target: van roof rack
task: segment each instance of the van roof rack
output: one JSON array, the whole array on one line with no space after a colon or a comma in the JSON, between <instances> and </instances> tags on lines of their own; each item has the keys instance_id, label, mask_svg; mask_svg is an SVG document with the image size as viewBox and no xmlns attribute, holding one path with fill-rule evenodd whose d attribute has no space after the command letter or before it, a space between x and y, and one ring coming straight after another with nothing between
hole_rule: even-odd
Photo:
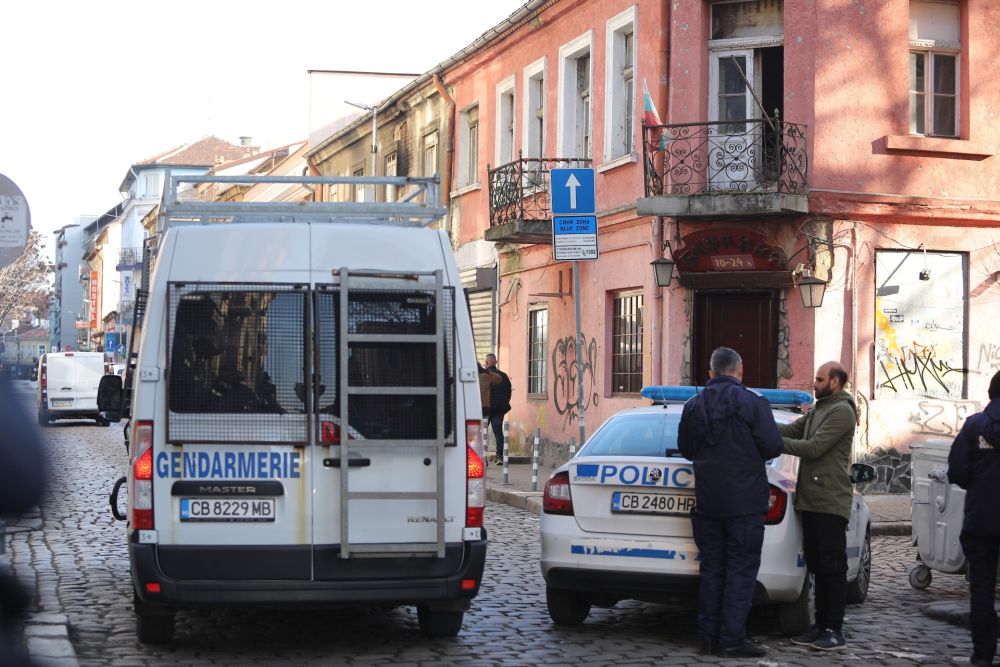
<instances>
[{"instance_id":1,"label":"van roof rack","mask_svg":"<svg viewBox=\"0 0 1000 667\"><path fill-rule=\"evenodd\" d=\"M345 222L427 227L445 216L447 210L439 205L439 177L362 176L358 177L283 176L227 176L177 175L168 171L159 211L158 232L179 225L276 222ZM290 202L255 201L208 201L197 198L200 194L195 186L201 184L218 184L252 186L258 184L278 184L308 186L339 185L362 186L394 186L401 196L397 201L336 202L318 201ZM181 188L181 184L189 184L193 187Z\"/></svg>"}]
</instances>

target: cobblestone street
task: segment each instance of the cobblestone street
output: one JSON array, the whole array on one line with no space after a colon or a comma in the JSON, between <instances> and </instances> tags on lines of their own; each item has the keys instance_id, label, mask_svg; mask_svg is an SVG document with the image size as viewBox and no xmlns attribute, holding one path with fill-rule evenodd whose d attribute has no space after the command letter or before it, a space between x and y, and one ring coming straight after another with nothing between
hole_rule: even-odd
<instances>
[{"instance_id":1,"label":"cobblestone street","mask_svg":"<svg viewBox=\"0 0 1000 667\"><path fill-rule=\"evenodd\" d=\"M103 428L82 421L47 428L53 489L41 509L43 528L9 535L10 555L17 575L36 589L38 614L64 614L79 665L313 665L425 665L448 664L520 665L555 664L622 665L736 663L698 656L693 610L624 602L613 610L595 609L582 628L558 629L548 619L539 567L538 517L530 513L500 504L489 505L487 523L491 542L485 581L458 639L432 640L420 635L412 608L385 609L297 610L228 609L179 612L175 644L169 647L146 647L136 642L124 523L112 521L107 499L112 483L124 471L126 459L120 425ZM851 664L957 664L967 662L971 644L966 630L924 616L920 608L930 602L963 598L965 583L961 576L938 575L927 591L912 590L906 576L916 554L907 537L877 536L873 539L873 580L868 602L848 608L846 651L824 655L795 646L778 636L774 615L764 609L751 616L751 632L770 649L766 665Z\"/></svg>"}]
</instances>

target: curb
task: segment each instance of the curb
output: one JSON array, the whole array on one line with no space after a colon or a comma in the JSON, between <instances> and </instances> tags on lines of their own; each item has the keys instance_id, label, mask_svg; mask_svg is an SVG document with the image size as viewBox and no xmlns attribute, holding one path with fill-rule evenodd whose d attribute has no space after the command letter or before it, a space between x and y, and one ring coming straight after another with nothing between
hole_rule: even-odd
<instances>
[{"instance_id":1,"label":"curb","mask_svg":"<svg viewBox=\"0 0 1000 667\"><path fill-rule=\"evenodd\" d=\"M872 522L871 527L871 535L877 535L900 536L910 536L912 533L912 521L885 521L883 522Z\"/></svg>"},{"instance_id":2,"label":"curb","mask_svg":"<svg viewBox=\"0 0 1000 667\"><path fill-rule=\"evenodd\" d=\"M543 491L531 492L517 491L492 487L487 487L487 498L492 501L505 504L520 509L525 510L537 515L541 513Z\"/></svg>"}]
</instances>

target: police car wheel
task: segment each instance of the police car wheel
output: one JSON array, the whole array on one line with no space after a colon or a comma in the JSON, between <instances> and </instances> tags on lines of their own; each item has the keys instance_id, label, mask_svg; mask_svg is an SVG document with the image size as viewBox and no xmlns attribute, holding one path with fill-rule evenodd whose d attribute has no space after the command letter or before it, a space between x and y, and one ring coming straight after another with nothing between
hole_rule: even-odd
<instances>
[{"instance_id":1,"label":"police car wheel","mask_svg":"<svg viewBox=\"0 0 1000 667\"><path fill-rule=\"evenodd\" d=\"M856 604L864 602L867 596L871 575L871 556L870 533L866 532L861 548L858 573L855 579L848 583L847 592L847 603Z\"/></svg>"},{"instance_id":2,"label":"police car wheel","mask_svg":"<svg viewBox=\"0 0 1000 667\"><path fill-rule=\"evenodd\" d=\"M815 595L813 585L813 575L807 574L804 580L803 586L797 601L778 605L778 613L779 629L784 636L794 636L802 634L812 627L815 621Z\"/></svg>"},{"instance_id":3,"label":"police car wheel","mask_svg":"<svg viewBox=\"0 0 1000 667\"><path fill-rule=\"evenodd\" d=\"M587 595L580 592L547 587L546 592L546 599L548 612L553 622L558 625L576 626L582 624L589 614L591 603Z\"/></svg>"},{"instance_id":4,"label":"police car wheel","mask_svg":"<svg viewBox=\"0 0 1000 667\"><path fill-rule=\"evenodd\" d=\"M443 610L434 610L422 605L417 608L419 625L422 632L430 637L454 637L461 631L465 611Z\"/></svg>"}]
</instances>

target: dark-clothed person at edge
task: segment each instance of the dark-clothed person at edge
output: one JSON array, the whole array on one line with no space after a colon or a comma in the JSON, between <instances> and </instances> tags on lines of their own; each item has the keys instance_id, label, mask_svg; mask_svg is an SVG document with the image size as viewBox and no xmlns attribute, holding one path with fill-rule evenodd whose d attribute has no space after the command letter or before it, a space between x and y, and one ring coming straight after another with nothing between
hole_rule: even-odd
<instances>
[{"instance_id":1,"label":"dark-clothed person at edge","mask_svg":"<svg viewBox=\"0 0 1000 667\"><path fill-rule=\"evenodd\" d=\"M822 364L816 372L813 387L816 401L814 407L804 416L789 424L779 424L778 428L784 438L784 452L801 458L796 489L795 508L800 512L803 532L803 545L807 569L814 575L816 616L815 625L803 634L793 638L791 642L820 650L832 650L844 647L845 643L842 627L847 597L846 529L850 518L853 492L848 474L857 419L857 410L854 400L844 388L849 378L841 363L831 361Z\"/></svg>"},{"instance_id":2,"label":"dark-clothed person at edge","mask_svg":"<svg viewBox=\"0 0 1000 667\"><path fill-rule=\"evenodd\" d=\"M1000 548L1000 439L1000 370L992 377L988 390L989 402L984 411L968 417L952 445L948 461L948 477L950 482L966 489L963 524L960 539L969 566L970 620L973 648L970 665L991 665L996 652L998 625L995 609L995 590Z\"/></svg>"},{"instance_id":3,"label":"dark-clothed person at edge","mask_svg":"<svg viewBox=\"0 0 1000 667\"><path fill-rule=\"evenodd\" d=\"M746 625L760 562L764 533L764 516L768 509L768 486L765 463L782 452L782 443L768 402L742 385L743 366L741 356L731 348L721 347L712 352L710 363L710 379L703 391L684 405L678 432L678 448L694 465L696 507L692 514L693 535L700 554L700 577L698 603L698 621L703 653L715 653L729 657L762 657L767 651L747 638Z\"/></svg>"}]
</instances>

